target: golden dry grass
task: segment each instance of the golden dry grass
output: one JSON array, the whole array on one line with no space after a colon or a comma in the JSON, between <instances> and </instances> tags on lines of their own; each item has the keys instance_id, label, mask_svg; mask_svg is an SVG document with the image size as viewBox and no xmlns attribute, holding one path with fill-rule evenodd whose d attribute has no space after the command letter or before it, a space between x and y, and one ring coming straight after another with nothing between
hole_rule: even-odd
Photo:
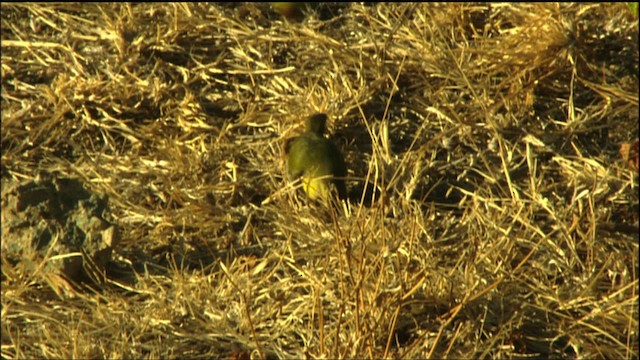
<instances>
[{"instance_id":1,"label":"golden dry grass","mask_svg":"<svg viewBox=\"0 0 640 360\"><path fill-rule=\"evenodd\" d=\"M638 172L619 158L619 145L635 138L638 125L638 22L625 4L322 4L307 7L304 20L287 22L266 4L2 4L2 179L17 181L34 178L40 170L81 179L89 190L108 196L113 221L120 226L122 240L108 271L108 281L100 286L72 286L53 274L27 272L21 264L2 263L2 358L522 358L638 358ZM304 199L285 181L282 153L285 140L301 131L303 116L319 111L328 112L334 137L349 164L352 194L357 198L365 181L383 190L369 207L352 200L349 211L341 215Z\"/></svg>"}]
</instances>

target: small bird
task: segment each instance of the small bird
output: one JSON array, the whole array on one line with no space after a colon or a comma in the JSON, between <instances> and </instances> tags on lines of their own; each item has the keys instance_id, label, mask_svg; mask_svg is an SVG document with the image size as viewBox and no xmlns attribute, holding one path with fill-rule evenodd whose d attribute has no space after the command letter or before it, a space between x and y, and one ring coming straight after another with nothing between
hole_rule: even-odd
<instances>
[{"instance_id":1,"label":"small bird","mask_svg":"<svg viewBox=\"0 0 640 360\"><path fill-rule=\"evenodd\" d=\"M285 152L287 156L287 170L289 179L294 180L302 176L303 188L311 200L321 198L326 199L331 190L330 183L334 186L340 199L346 199L347 191L344 178L347 174L347 168L341 153L335 144L324 136L327 119L327 115L323 113L318 113L308 117L306 123L306 129L303 134L288 141L285 146Z\"/></svg>"},{"instance_id":2,"label":"small bird","mask_svg":"<svg viewBox=\"0 0 640 360\"><path fill-rule=\"evenodd\" d=\"M270 4L274 10L284 17L289 20L298 21L302 20L304 17L303 8L307 5L303 2L271 2Z\"/></svg>"}]
</instances>

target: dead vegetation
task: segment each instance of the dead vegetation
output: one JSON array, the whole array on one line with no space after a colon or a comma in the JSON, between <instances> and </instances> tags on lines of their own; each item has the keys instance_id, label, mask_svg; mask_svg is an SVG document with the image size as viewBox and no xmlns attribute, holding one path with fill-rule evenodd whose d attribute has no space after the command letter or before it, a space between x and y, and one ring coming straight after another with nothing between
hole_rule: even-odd
<instances>
[{"instance_id":1,"label":"dead vegetation","mask_svg":"<svg viewBox=\"0 0 640 360\"><path fill-rule=\"evenodd\" d=\"M304 19L288 22L265 4L2 4L2 181L25 182L44 172L80 179L88 190L109 197L110 217L120 228L121 242L103 283L75 285L50 274L2 258L2 358L430 358L638 358L638 173L619 152L638 135L638 21L625 4L408 4L323 4L304 7ZM301 131L303 116L320 111L330 114L330 127L349 164L351 207L344 215L305 200L285 179L282 153L285 140ZM361 197L363 184L375 185L381 191Z\"/></svg>"}]
</instances>

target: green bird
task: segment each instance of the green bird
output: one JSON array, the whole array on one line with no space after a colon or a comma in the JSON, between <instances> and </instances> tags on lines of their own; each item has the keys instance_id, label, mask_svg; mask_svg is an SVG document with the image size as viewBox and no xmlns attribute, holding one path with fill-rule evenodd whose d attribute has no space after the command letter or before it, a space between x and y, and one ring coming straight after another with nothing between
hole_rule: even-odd
<instances>
[{"instance_id":1,"label":"green bird","mask_svg":"<svg viewBox=\"0 0 640 360\"><path fill-rule=\"evenodd\" d=\"M331 184L336 188L339 199L346 199L347 191L344 178L347 174L347 168L341 153L335 144L330 140L324 137L327 119L327 114L317 113L307 118L305 132L301 135L288 141L285 146L285 152L287 156L287 170L289 179L294 180L302 176L303 189L311 199L321 198L326 199L330 192Z\"/></svg>"},{"instance_id":2,"label":"green bird","mask_svg":"<svg viewBox=\"0 0 640 360\"><path fill-rule=\"evenodd\" d=\"M294 20L298 21L304 18L303 8L307 5L303 2L270 2L272 8L281 15L290 20Z\"/></svg>"}]
</instances>

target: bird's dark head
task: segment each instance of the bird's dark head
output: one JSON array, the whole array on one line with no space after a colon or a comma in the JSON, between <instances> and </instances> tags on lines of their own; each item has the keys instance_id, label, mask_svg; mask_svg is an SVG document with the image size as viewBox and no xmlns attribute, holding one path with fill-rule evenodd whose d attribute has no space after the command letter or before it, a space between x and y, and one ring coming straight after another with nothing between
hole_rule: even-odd
<instances>
[{"instance_id":1,"label":"bird's dark head","mask_svg":"<svg viewBox=\"0 0 640 360\"><path fill-rule=\"evenodd\" d=\"M323 113L317 113L312 115L307 118L306 129L307 132L311 132L321 136L324 134L327 120L327 115Z\"/></svg>"}]
</instances>

